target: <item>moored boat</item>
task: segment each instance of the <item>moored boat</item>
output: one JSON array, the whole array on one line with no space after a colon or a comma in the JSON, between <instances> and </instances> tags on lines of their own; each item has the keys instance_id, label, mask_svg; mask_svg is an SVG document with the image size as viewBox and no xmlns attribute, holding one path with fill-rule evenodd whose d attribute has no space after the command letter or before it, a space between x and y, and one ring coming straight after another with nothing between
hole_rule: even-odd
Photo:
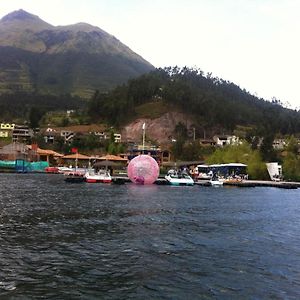
<instances>
[{"instance_id":1,"label":"moored boat","mask_svg":"<svg viewBox=\"0 0 300 300\"><path fill-rule=\"evenodd\" d=\"M108 170L100 170L97 172L96 172L92 169L90 169L85 173L84 178L85 176L85 181L89 183L111 183L112 181L111 175L110 174Z\"/></svg>"},{"instance_id":2,"label":"moored boat","mask_svg":"<svg viewBox=\"0 0 300 300\"><path fill-rule=\"evenodd\" d=\"M73 172L65 173L64 176L64 181L70 183L78 183L85 182L85 178L83 174L81 173L83 172L79 172L75 171Z\"/></svg>"},{"instance_id":3,"label":"moored boat","mask_svg":"<svg viewBox=\"0 0 300 300\"><path fill-rule=\"evenodd\" d=\"M51 174L58 174L59 172L59 168L57 167L49 167L51 166L45 168L45 172Z\"/></svg>"},{"instance_id":4,"label":"moored boat","mask_svg":"<svg viewBox=\"0 0 300 300\"><path fill-rule=\"evenodd\" d=\"M194 180L186 173L180 173L174 170L169 170L168 174L165 177L166 180L169 185L182 186L193 186L194 184Z\"/></svg>"},{"instance_id":5,"label":"moored boat","mask_svg":"<svg viewBox=\"0 0 300 300\"><path fill-rule=\"evenodd\" d=\"M220 179L219 176L218 176L215 174L213 174L209 182L211 186L223 186L223 180Z\"/></svg>"},{"instance_id":6,"label":"moored boat","mask_svg":"<svg viewBox=\"0 0 300 300\"><path fill-rule=\"evenodd\" d=\"M209 182L211 186L223 186L223 181L222 181L218 179L211 179Z\"/></svg>"}]
</instances>

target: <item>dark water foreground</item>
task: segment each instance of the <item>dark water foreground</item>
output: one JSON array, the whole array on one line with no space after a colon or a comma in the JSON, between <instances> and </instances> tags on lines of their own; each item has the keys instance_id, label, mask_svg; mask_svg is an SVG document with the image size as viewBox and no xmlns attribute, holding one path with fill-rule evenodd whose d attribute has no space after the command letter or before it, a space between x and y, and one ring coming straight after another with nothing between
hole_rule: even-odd
<instances>
[{"instance_id":1,"label":"dark water foreground","mask_svg":"<svg viewBox=\"0 0 300 300\"><path fill-rule=\"evenodd\" d=\"M0 299L300 299L300 190L286 190L271 188L198 187L140 186L132 185L66 184L60 175L0 174Z\"/></svg>"}]
</instances>

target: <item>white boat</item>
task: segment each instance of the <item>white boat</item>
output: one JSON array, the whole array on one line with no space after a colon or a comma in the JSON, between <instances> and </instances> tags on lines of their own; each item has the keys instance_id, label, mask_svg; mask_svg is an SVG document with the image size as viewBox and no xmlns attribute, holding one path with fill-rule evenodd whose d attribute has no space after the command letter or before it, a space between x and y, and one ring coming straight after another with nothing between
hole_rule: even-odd
<instances>
[{"instance_id":1,"label":"white boat","mask_svg":"<svg viewBox=\"0 0 300 300\"><path fill-rule=\"evenodd\" d=\"M197 165L197 169L198 173L197 180L210 180L212 177L212 171L209 170L209 165Z\"/></svg>"},{"instance_id":2,"label":"white boat","mask_svg":"<svg viewBox=\"0 0 300 300\"><path fill-rule=\"evenodd\" d=\"M65 174L71 172L75 171L74 170L73 168L65 167L58 167L58 173Z\"/></svg>"},{"instance_id":3,"label":"white boat","mask_svg":"<svg viewBox=\"0 0 300 300\"><path fill-rule=\"evenodd\" d=\"M84 175L86 182L91 183L111 183L112 181L111 175L110 174L108 170L100 170L97 172L96 173L94 169L89 169Z\"/></svg>"},{"instance_id":4,"label":"white boat","mask_svg":"<svg viewBox=\"0 0 300 300\"><path fill-rule=\"evenodd\" d=\"M194 180L188 174L184 173L178 173L178 172L174 170L170 170L166 176L165 177L166 180L169 185L182 186L193 186L194 184Z\"/></svg>"},{"instance_id":5,"label":"white boat","mask_svg":"<svg viewBox=\"0 0 300 300\"><path fill-rule=\"evenodd\" d=\"M223 181L221 181L218 179L212 179L208 182L210 182L211 186L223 186Z\"/></svg>"},{"instance_id":6,"label":"white boat","mask_svg":"<svg viewBox=\"0 0 300 300\"><path fill-rule=\"evenodd\" d=\"M211 186L223 186L223 180L221 180L219 176L215 174L212 173L212 178L211 176L210 182L209 180Z\"/></svg>"},{"instance_id":7,"label":"white boat","mask_svg":"<svg viewBox=\"0 0 300 300\"><path fill-rule=\"evenodd\" d=\"M75 167L76 168L66 167L58 167L58 173L68 175L70 173L75 173L73 172L79 173L83 175L86 173L86 169L85 168L81 168Z\"/></svg>"}]
</instances>

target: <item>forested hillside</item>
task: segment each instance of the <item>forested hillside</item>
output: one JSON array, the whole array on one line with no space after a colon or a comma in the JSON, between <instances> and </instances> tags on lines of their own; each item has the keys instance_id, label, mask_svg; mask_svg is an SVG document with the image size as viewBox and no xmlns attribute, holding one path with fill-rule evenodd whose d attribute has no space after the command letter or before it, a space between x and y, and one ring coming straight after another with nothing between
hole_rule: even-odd
<instances>
[{"instance_id":1,"label":"forested hillside","mask_svg":"<svg viewBox=\"0 0 300 300\"><path fill-rule=\"evenodd\" d=\"M121 125L138 115L135 109L139 105L157 100L161 100L178 108L187 114L196 115L198 122L197 126L206 127L220 127L230 131L234 130L237 125L241 125L250 126L265 133L295 134L300 132L300 113L296 111L282 107L279 101L270 102L256 97L233 83L204 73L201 70L185 68L181 69L177 67L169 67L164 69L158 69L147 74L143 75L136 79L130 80L127 85L120 86L109 93L104 94L96 92L89 104L89 114L92 119L105 119L113 124Z\"/></svg>"},{"instance_id":2,"label":"forested hillside","mask_svg":"<svg viewBox=\"0 0 300 300\"><path fill-rule=\"evenodd\" d=\"M78 97L73 97L69 95L54 96L52 95L44 95L32 94L20 92L21 93L10 94L6 94L0 95L0 117L2 122L4 121L9 122L13 121L20 120L20 122L28 120L29 115L33 108L36 113L41 115L41 116L47 112L52 111L75 109L83 108L86 102Z\"/></svg>"}]
</instances>

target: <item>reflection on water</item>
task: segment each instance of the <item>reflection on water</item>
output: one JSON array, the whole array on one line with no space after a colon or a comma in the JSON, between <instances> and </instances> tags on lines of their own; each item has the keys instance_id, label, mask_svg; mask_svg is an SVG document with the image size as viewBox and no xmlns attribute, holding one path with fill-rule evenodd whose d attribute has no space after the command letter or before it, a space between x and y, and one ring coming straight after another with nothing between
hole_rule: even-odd
<instances>
[{"instance_id":1,"label":"reflection on water","mask_svg":"<svg viewBox=\"0 0 300 300\"><path fill-rule=\"evenodd\" d=\"M300 238L299 234L300 222L300 190L286 190L270 188L252 188L248 189L234 188L185 187L124 185L78 184L66 184L60 176L52 175L0 174L0 264L0 299L37 299L41 298L66 299L220 299L264 299L268 298L283 299L300 299Z\"/></svg>"}]
</instances>

